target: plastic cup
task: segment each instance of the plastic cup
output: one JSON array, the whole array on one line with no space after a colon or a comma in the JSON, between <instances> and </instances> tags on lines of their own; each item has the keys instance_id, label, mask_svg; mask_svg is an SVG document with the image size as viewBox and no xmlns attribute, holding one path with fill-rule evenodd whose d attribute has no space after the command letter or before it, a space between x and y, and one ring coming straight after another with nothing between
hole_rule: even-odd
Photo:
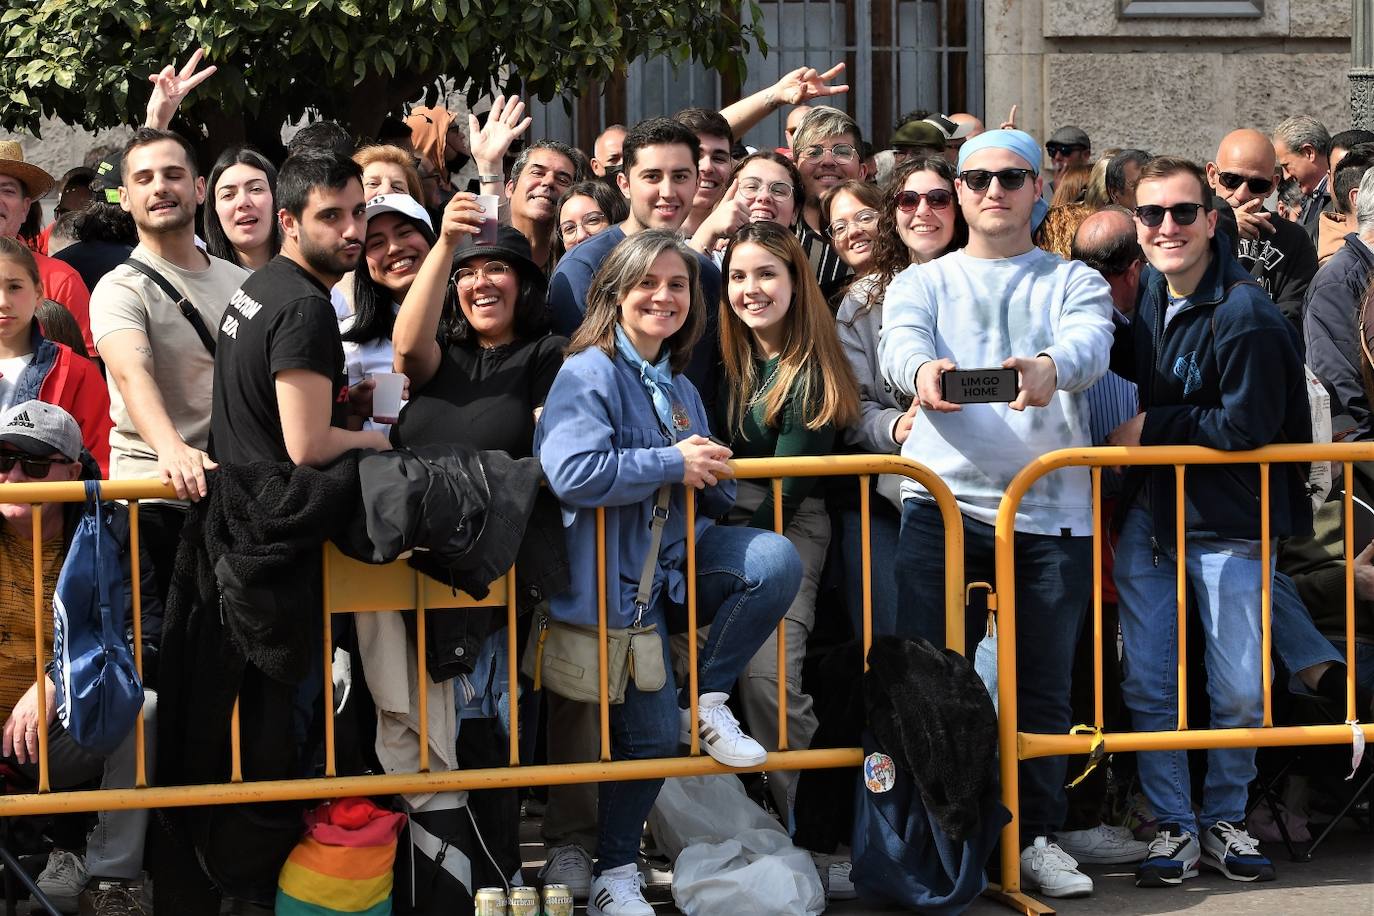
<instances>
[{"instance_id":1,"label":"plastic cup","mask_svg":"<svg viewBox=\"0 0 1374 916\"><path fill-rule=\"evenodd\" d=\"M373 421L382 424L393 424L397 422L402 404L402 395L406 376L399 373L373 373L371 377L375 384L373 392Z\"/></svg>"},{"instance_id":2,"label":"plastic cup","mask_svg":"<svg viewBox=\"0 0 1374 916\"><path fill-rule=\"evenodd\" d=\"M483 221L480 231L475 240L477 244L494 244L497 240L500 198L496 195L477 195L477 201L483 211Z\"/></svg>"}]
</instances>

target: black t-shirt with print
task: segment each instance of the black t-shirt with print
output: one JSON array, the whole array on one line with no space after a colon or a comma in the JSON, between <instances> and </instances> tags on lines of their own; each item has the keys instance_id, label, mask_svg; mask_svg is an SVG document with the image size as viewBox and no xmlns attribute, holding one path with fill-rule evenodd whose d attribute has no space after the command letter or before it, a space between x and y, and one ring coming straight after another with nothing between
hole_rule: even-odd
<instances>
[{"instance_id":1,"label":"black t-shirt with print","mask_svg":"<svg viewBox=\"0 0 1374 916\"><path fill-rule=\"evenodd\" d=\"M295 262L281 254L249 277L231 300L219 327L214 373L210 453L219 463L240 464L262 461L287 462L291 460L285 444L275 390L276 373L300 368L330 378L335 393L331 425L343 428L349 411L344 356L336 317L327 288Z\"/></svg>"}]
</instances>

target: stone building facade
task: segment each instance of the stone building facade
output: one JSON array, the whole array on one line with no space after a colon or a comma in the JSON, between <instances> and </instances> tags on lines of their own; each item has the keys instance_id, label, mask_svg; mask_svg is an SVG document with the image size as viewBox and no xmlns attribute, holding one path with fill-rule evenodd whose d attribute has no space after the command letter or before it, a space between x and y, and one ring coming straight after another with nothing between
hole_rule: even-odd
<instances>
[{"instance_id":1,"label":"stone building facade","mask_svg":"<svg viewBox=\"0 0 1374 916\"><path fill-rule=\"evenodd\" d=\"M1307 113L1319 118L1332 133L1350 128L1351 0L1253 0L1228 6L1257 8L1258 17L1181 16L1176 18L1132 18L1122 13L1131 0L985 0L984 86L987 119L1003 119L1013 103L1019 105L1018 122L1042 138L1058 126L1073 124L1086 130L1096 149L1133 145L1157 153L1181 154L1204 162L1214 155L1221 137L1235 127L1250 126L1268 133L1288 115ZM1154 5L1201 11L1222 3L1167 0Z\"/></svg>"}]
</instances>

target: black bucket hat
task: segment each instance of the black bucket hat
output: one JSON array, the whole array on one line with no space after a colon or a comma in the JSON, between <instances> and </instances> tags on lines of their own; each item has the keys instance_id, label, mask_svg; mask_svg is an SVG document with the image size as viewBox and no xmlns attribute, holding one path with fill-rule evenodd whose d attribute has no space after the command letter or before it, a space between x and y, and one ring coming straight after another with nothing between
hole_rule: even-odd
<instances>
[{"instance_id":1,"label":"black bucket hat","mask_svg":"<svg viewBox=\"0 0 1374 916\"><path fill-rule=\"evenodd\" d=\"M474 258L497 258L511 263L520 273L528 278L544 278L543 270L533 261L531 245L526 237L518 230L511 226L499 226L496 241L489 243L473 243L462 246L455 255L452 266L455 271L464 263Z\"/></svg>"}]
</instances>

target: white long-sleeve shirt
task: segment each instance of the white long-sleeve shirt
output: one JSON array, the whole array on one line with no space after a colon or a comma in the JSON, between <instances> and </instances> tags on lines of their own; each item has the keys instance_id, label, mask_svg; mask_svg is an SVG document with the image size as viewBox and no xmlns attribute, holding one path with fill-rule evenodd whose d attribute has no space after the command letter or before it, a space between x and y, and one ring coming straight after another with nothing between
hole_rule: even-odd
<instances>
[{"instance_id":1,"label":"white long-sleeve shirt","mask_svg":"<svg viewBox=\"0 0 1374 916\"><path fill-rule=\"evenodd\" d=\"M949 484L964 515L994 525L1001 496L1016 473L1036 457L1056 449L1091 445L1088 402L1083 392L1108 370L1113 334L1109 286L1095 270L1036 248L1009 259L978 259L959 250L929 263L908 268L893 280L886 293L879 353L881 369L894 388L915 396L917 369L930 359L949 358L961 369L999 368L1006 358L1049 355L1055 363L1058 390L1047 407L1013 411L1004 403L966 405L957 413L920 410L901 454L928 466ZM1036 481L1021 502L1015 529L1025 533L1086 536L1091 533L1091 479L1087 468L1067 468ZM907 481L902 497L929 498L922 487Z\"/></svg>"}]
</instances>

